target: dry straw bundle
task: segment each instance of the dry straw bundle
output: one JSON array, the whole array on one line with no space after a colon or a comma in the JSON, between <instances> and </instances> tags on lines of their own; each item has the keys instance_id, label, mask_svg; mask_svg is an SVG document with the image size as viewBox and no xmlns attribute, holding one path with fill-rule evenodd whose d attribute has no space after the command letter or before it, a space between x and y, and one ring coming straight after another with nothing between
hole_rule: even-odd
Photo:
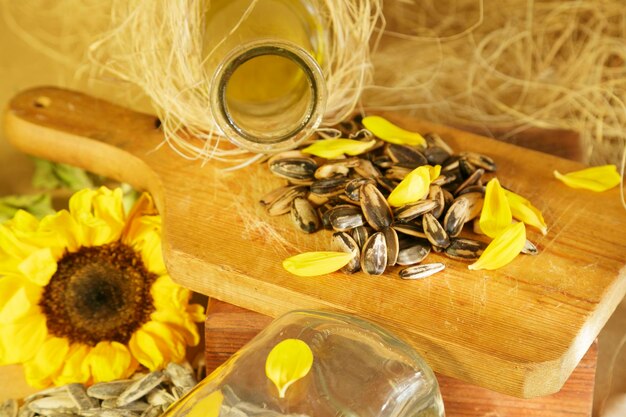
<instances>
[{"instance_id":1,"label":"dry straw bundle","mask_svg":"<svg viewBox=\"0 0 626 417\"><path fill-rule=\"evenodd\" d=\"M626 138L626 8L621 0L510 0L504 3L493 0L438 0L368 1L318 0L322 21L331 38L323 65L330 95L324 121L329 126L349 114L355 107L396 109L454 125L510 129L510 135L530 127L576 130L583 137L588 163L618 163ZM210 0L87 0L79 4L70 0L16 2L1 0L5 19L32 45L72 66L89 50L90 62L91 79L104 80L117 97L127 93L124 101L130 106L147 97L161 118L168 143L185 157L226 159L237 162L250 158L240 150L219 144L208 102L210 75L202 71L208 42L218 44L222 39L203 39L204 18L211 5ZM251 0L240 22L244 21L260 0ZM204 139L201 146L185 140L189 133Z\"/></svg>"}]
</instances>

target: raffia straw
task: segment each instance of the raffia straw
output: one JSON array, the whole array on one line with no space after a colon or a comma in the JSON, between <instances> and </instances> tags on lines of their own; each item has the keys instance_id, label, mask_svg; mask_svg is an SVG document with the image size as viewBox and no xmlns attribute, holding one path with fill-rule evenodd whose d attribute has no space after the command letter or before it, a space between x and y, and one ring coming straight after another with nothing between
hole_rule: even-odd
<instances>
[{"instance_id":1,"label":"raffia straw","mask_svg":"<svg viewBox=\"0 0 626 417\"><path fill-rule=\"evenodd\" d=\"M205 72L204 63L226 38L245 22L258 0L251 0L239 21L223 39L211 39L212 47L205 57L204 24L206 14L212 3L190 0L112 0L112 30L90 47L90 59L104 73L140 86L150 98L161 121L167 143L180 155L189 159L216 159L242 166L251 162L249 154L242 150L225 145L218 134L218 129L210 110L210 88L212 75ZM371 68L368 44L381 11L379 1L346 2L342 0L318 0L322 27L331 28L322 63L329 94L324 120L327 125L337 123L353 111L365 85L371 83ZM203 146L187 140L188 134L203 139Z\"/></svg>"}]
</instances>

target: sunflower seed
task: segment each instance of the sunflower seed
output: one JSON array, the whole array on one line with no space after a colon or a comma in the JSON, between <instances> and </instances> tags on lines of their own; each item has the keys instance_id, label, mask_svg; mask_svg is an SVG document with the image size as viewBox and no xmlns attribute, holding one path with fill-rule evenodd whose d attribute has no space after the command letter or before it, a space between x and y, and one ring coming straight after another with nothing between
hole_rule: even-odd
<instances>
[{"instance_id":1,"label":"sunflower seed","mask_svg":"<svg viewBox=\"0 0 626 417\"><path fill-rule=\"evenodd\" d=\"M445 196L441 187L437 185L431 185L429 189L429 198L437 202L438 203L437 207L433 210L431 214L436 218L440 218L444 211L446 204Z\"/></svg>"},{"instance_id":2,"label":"sunflower seed","mask_svg":"<svg viewBox=\"0 0 626 417\"><path fill-rule=\"evenodd\" d=\"M466 160L474 166L484 169L485 171L492 172L496 171L497 168L495 163L492 158L488 157L484 155L472 152L463 152L459 155Z\"/></svg>"},{"instance_id":3,"label":"sunflower seed","mask_svg":"<svg viewBox=\"0 0 626 417\"><path fill-rule=\"evenodd\" d=\"M413 280L422 279L430 276L445 269L445 265L442 263L430 263L428 264L424 264L413 266L403 269L399 272L400 278L407 280Z\"/></svg>"},{"instance_id":4,"label":"sunflower seed","mask_svg":"<svg viewBox=\"0 0 626 417\"><path fill-rule=\"evenodd\" d=\"M392 227L386 227L381 230L385 237L385 241L387 249L387 266L392 266L396 264L399 252L399 241L397 233Z\"/></svg>"},{"instance_id":5,"label":"sunflower seed","mask_svg":"<svg viewBox=\"0 0 626 417\"><path fill-rule=\"evenodd\" d=\"M3 402L0 406L0 417L17 417L18 413L18 404L16 400L12 399L8 399Z\"/></svg>"},{"instance_id":6,"label":"sunflower seed","mask_svg":"<svg viewBox=\"0 0 626 417\"><path fill-rule=\"evenodd\" d=\"M318 167L316 162L312 158L306 157L291 157L287 158L280 158L269 161L269 170L276 175L294 182L305 181L309 181L314 179L314 174Z\"/></svg>"},{"instance_id":7,"label":"sunflower seed","mask_svg":"<svg viewBox=\"0 0 626 417\"><path fill-rule=\"evenodd\" d=\"M464 158L460 158L462 159L459 159L459 169L461 173L464 178L467 178L471 176L476 172L477 168L472 164Z\"/></svg>"},{"instance_id":8,"label":"sunflower seed","mask_svg":"<svg viewBox=\"0 0 626 417\"><path fill-rule=\"evenodd\" d=\"M399 250L397 261L396 264L404 266L413 265L418 263L425 259L430 252L430 244L422 243L415 243L411 245L403 248Z\"/></svg>"},{"instance_id":9,"label":"sunflower seed","mask_svg":"<svg viewBox=\"0 0 626 417\"><path fill-rule=\"evenodd\" d=\"M342 177L334 178L323 179L317 180L312 183L310 187L310 192L319 196L326 197L330 197L339 195L344 193L345 187L349 180L348 178Z\"/></svg>"},{"instance_id":10,"label":"sunflower seed","mask_svg":"<svg viewBox=\"0 0 626 417\"><path fill-rule=\"evenodd\" d=\"M535 244L533 244L530 240L526 240L525 244L521 252L522 253L528 255L536 255L538 254L538 250Z\"/></svg>"},{"instance_id":11,"label":"sunflower seed","mask_svg":"<svg viewBox=\"0 0 626 417\"><path fill-rule=\"evenodd\" d=\"M165 378L163 372L159 371L155 371L136 381L129 386L125 391L121 393L117 400L117 406L123 406L145 395L162 382Z\"/></svg>"},{"instance_id":12,"label":"sunflower seed","mask_svg":"<svg viewBox=\"0 0 626 417\"><path fill-rule=\"evenodd\" d=\"M448 171L442 171L438 177L432 181L431 180L431 185L436 185L443 186L451 183L457 180L457 176L454 172Z\"/></svg>"},{"instance_id":13,"label":"sunflower seed","mask_svg":"<svg viewBox=\"0 0 626 417\"><path fill-rule=\"evenodd\" d=\"M350 158L333 161L329 161L325 164L318 167L314 174L314 178L319 179L326 179L338 177L347 177L350 172L350 168L358 164L358 158Z\"/></svg>"},{"instance_id":14,"label":"sunflower seed","mask_svg":"<svg viewBox=\"0 0 626 417\"><path fill-rule=\"evenodd\" d=\"M299 230L305 233L312 233L318 230L321 222L317 213L317 212L310 202L306 198L298 197L292 201L291 212L291 216L292 220L298 229Z\"/></svg>"},{"instance_id":15,"label":"sunflower seed","mask_svg":"<svg viewBox=\"0 0 626 417\"><path fill-rule=\"evenodd\" d=\"M271 216L275 216L285 214L290 212L291 208L291 204L293 200L297 197L305 197L307 193L307 186L293 186L285 187L281 190L283 191L280 195L276 196L273 200L266 205L267 213Z\"/></svg>"},{"instance_id":16,"label":"sunflower seed","mask_svg":"<svg viewBox=\"0 0 626 417\"><path fill-rule=\"evenodd\" d=\"M388 155L378 155L373 157L372 156L371 162L376 166L383 169L387 169L391 167L393 165L393 161L391 159Z\"/></svg>"},{"instance_id":17,"label":"sunflower seed","mask_svg":"<svg viewBox=\"0 0 626 417\"><path fill-rule=\"evenodd\" d=\"M60 413L72 413L79 410L78 408L72 399L67 395L57 394L57 395L40 398L34 400L28 404L28 408L32 411L39 414L47 416Z\"/></svg>"},{"instance_id":18,"label":"sunflower seed","mask_svg":"<svg viewBox=\"0 0 626 417\"><path fill-rule=\"evenodd\" d=\"M439 203L437 201L430 199L426 199L397 208L394 213L395 220L406 222L410 221L426 213L434 210L438 207Z\"/></svg>"},{"instance_id":19,"label":"sunflower seed","mask_svg":"<svg viewBox=\"0 0 626 417\"><path fill-rule=\"evenodd\" d=\"M359 160L359 165L355 166L354 169L356 173L365 178L374 178L382 176L381 172L375 167L371 161L361 158Z\"/></svg>"},{"instance_id":20,"label":"sunflower seed","mask_svg":"<svg viewBox=\"0 0 626 417\"><path fill-rule=\"evenodd\" d=\"M433 245L438 247L443 248L447 247L450 243L449 238L444 228L434 216L430 213L426 213L422 218L422 224L426 237Z\"/></svg>"},{"instance_id":21,"label":"sunflower seed","mask_svg":"<svg viewBox=\"0 0 626 417\"><path fill-rule=\"evenodd\" d=\"M351 236L357 244L359 248L362 248L365 243L369 237L370 233L369 229L368 227L363 225L364 226L359 226L352 229L350 231Z\"/></svg>"},{"instance_id":22,"label":"sunflower seed","mask_svg":"<svg viewBox=\"0 0 626 417\"><path fill-rule=\"evenodd\" d=\"M63 386L59 386L57 387L52 387L39 391L24 398L24 402L29 402L37 398L39 398L56 394L61 394L66 393L65 387Z\"/></svg>"},{"instance_id":23,"label":"sunflower seed","mask_svg":"<svg viewBox=\"0 0 626 417\"><path fill-rule=\"evenodd\" d=\"M399 182L396 180L391 179L383 176L380 176L375 179L377 184L381 186L384 191L389 192L393 191L393 189L395 189Z\"/></svg>"},{"instance_id":24,"label":"sunflower seed","mask_svg":"<svg viewBox=\"0 0 626 417\"><path fill-rule=\"evenodd\" d=\"M98 413L98 417L137 417L140 415L130 410L118 409L120 408L116 409L103 409Z\"/></svg>"},{"instance_id":25,"label":"sunflower seed","mask_svg":"<svg viewBox=\"0 0 626 417\"><path fill-rule=\"evenodd\" d=\"M448 210L445 216L443 224L445 230L449 237L457 237L461 232L465 223L468 221L469 215L469 200L464 198L458 198Z\"/></svg>"},{"instance_id":26,"label":"sunflower seed","mask_svg":"<svg viewBox=\"0 0 626 417\"><path fill-rule=\"evenodd\" d=\"M367 183L376 183L372 179L366 178L358 178L351 180L346 184L345 189L345 193L349 199L356 202L360 202L360 190L361 186Z\"/></svg>"},{"instance_id":27,"label":"sunflower seed","mask_svg":"<svg viewBox=\"0 0 626 417\"><path fill-rule=\"evenodd\" d=\"M452 155L454 152L452 148L440 137L440 135L434 132L430 132L423 135L429 147L437 146L445 150L448 154Z\"/></svg>"},{"instance_id":28,"label":"sunflower seed","mask_svg":"<svg viewBox=\"0 0 626 417\"><path fill-rule=\"evenodd\" d=\"M165 410L162 409L161 406L165 406L169 407L169 404L163 404L159 406L151 406L146 409L141 415L140 417L157 417L161 415Z\"/></svg>"},{"instance_id":29,"label":"sunflower seed","mask_svg":"<svg viewBox=\"0 0 626 417\"><path fill-rule=\"evenodd\" d=\"M84 410L93 408L98 406L98 401L88 396L87 392L84 386L78 383L70 384L65 386L67 392L79 410Z\"/></svg>"},{"instance_id":30,"label":"sunflower seed","mask_svg":"<svg viewBox=\"0 0 626 417\"><path fill-rule=\"evenodd\" d=\"M386 170L384 177L390 180L394 180L401 181L412 171L412 170L413 169L400 166L392 166L392 167Z\"/></svg>"},{"instance_id":31,"label":"sunflower seed","mask_svg":"<svg viewBox=\"0 0 626 417\"><path fill-rule=\"evenodd\" d=\"M485 186L478 184L475 185L471 185L467 187L456 193L454 193L458 196L460 196L469 193L479 193L483 195L484 196L486 188Z\"/></svg>"},{"instance_id":32,"label":"sunflower seed","mask_svg":"<svg viewBox=\"0 0 626 417\"><path fill-rule=\"evenodd\" d=\"M425 148L424 154L427 160L430 165L441 165L452 155L443 148L439 146L433 145L435 146L429 146L426 150Z\"/></svg>"},{"instance_id":33,"label":"sunflower seed","mask_svg":"<svg viewBox=\"0 0 626 417\"><path fill-rule=\"evenodd\" d=\"M413 147L404 145L388 144L385 148L385 152L396 165L412 169L428 164L428 160L420 151Z\"/></svg>"},{"instance_id":34,"label":"sunflower seed","mask_svg":"<svg viewBox=\"0 0 626 417\"><path fill-rule=\"evenodd\" d=\"M485 171L481 168L475 170L472 174L455 189L454 194L455 195L460 195L461 192L465 189L476 184L478 180L480 180Z\"/></svg>"},{"instance_id":35,"label":"sunflower seed","mask_svg":"<svg viewBox=\"0 0 626 417\"><path fill-rule=\"evenodd\" d=\"M442 164L442 168L441 171L444 172L452 172L457 171L459 170L459 166L460 156L456 155L452 155Z\"/></svg>"},{"instance_id":36,"label":"sunflower seed","mask_svg":"<svg viewBox=\"0 0 626 417\"><path fill-rule=\"evenodd\" d=\"M464 193L455 200L463 199L467 200L468 204L468 217L465 222L467 222L472 220L480 215L484 201L484 195L478 192L471 192L467 193Z\"/></svg>"},{"instance_id":37,"label":"sunflower seed","mask_svg":"<svg viewBox=\"0 0 626 417\"><path fill-rule=\"evenodd\" d=\"M369 225L377 231L390 226L393 220L393 215L390 207L386 200L379 190L372 184L363 184L360 191L360 198L361 208L364 216Z\"/></svg>"},{"instance_id":38,"label":"sunflower seed","mask_svg":"<svg viewBox=\"0 0 626 417\"><path fill-rule=\"evenodd\" d=\"M182 388L184 390L189 390L194 387L197 383L193 373L193 368L188 364L178 364L171 361L164 370L165 375L169 378L173 385L176 387Z\"/></svg>"},{"instance_id":39,"label":"sunflower seed","mask_svg":"<svg viewBox=\"0 0 626 417\"><path fill-rule=\"evenodd\" d=\"M362 249L361 256L361 269L366 273L370 275L380 275L384 273L387 265L387 247L385 237L382 232L377 232L370 236Z\"/></svg>"},{"instance_id":40,"label":"sunflower seed","mask_svg":"<svg viewBox=\"0 0 626 417\"><path fill-rule=\"evenodd\" d=\"M447 256L453 259L465 261L474 261L480 257L487 245L486 243L472 239L462 238L456 238L451 240L451 244L444 251Z\"/></svg>"},{"instance_id":41,"label":"sunflower seed","mask_svg":"<svg viewBox=\"0 0 626 417\"><path fill-rule=\"evenodd\" d=\"M37 414L36 413L29 409L28 406L28 402L24 402L26 403L21 407L20 408L17 415L19 416L17 417L33 417Z\"/></svg>"},{"instance_id":42,"label":"sunflower seed","mask_svg":"<svg viewBox=\"0 0 626 417\"><path fill-rule=\"evenodd\" d=\"M360 250L358 245L354 239L346 232L338 232L333 234L331 241L331 250L353 254L354 256L350 262L340 270L350 274L356 272L360 269Z\"/></svg>"},{"instance_id":43,"label":"sunflower seed","mask_svg":"<svg viewBox=\"0 0 626 417\"><path fill-rule=\"evenodd\" d=\"M421 225L410 223L405 224L403 223L395 223L391 226L399 233L411 236L426 239L426 235Z\"/></svg>"},{"instance_id":44,"label":"sunflower seed","mask_svg":"<svg viewBox=\"0 0 626 417\"><path fill-rule=\"evenodd\" d=\"M349 205L340 205L342 206L337 206L329 210L328 217L330 223L333 229L337 231L346 231L364 224L364 219L362 214L360 208Z\"/></svg>"}]
</instances>

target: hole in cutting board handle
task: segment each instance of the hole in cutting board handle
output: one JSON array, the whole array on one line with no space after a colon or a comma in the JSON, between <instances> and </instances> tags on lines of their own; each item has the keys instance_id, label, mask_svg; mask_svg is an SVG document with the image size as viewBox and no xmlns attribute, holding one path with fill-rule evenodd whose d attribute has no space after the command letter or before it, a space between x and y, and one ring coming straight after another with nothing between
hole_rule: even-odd
<instances>
[{"instance_id":1,"label":"hole in cutting board handle","mask_svg":"<svg viewBox=\"0 0 626 417\"><path fill-rule=\"evenodd\" d=\"M45 96L39 96L34 102L34 106L40 108L47 108L52 104L52 100L49 97Z\"/></svg>"}]
</instances>

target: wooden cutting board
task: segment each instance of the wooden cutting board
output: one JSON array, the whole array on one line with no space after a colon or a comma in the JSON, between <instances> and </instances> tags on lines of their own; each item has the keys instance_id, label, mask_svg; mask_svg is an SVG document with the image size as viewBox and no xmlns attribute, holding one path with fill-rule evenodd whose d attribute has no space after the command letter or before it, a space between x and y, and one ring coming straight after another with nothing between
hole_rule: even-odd
<instances>
[{"instance_id":1,"label":"wooden cutting board","mask_svg":"<svg viewBox=\"0 0 626 417\"><path fill-rule=\"evenodd\" d=\"M287 217L269 218L257 202L261 196L284 183L259 164L234 172L224 172L217 163L182 159L165 144L155 116L141 114L77 93L54 88L40 88L23 92L13 99L5 116L6 135L12 143L26 153L79 166L151 191L164 218L164 252L169 272L178 283L218 299L274 317L298 308L329 309L351 313L379 323L412 344L437 372L508 394L523 397L546 395L559 390L626 292L626 212L621 206L617 189L601 194L567 188L551 176L554 169L565 172L582 168L579 164L427 122L385 115L402 127L420 132L436 131L456 150L480 151L494 158L499 165L498 176L503 184L532 201L543 213L550 229L546 237L529 228L528 237L539 246L539 256L521 256L500 271L469 271L466 264L431 254L429 259L446 263L446 271L423 281L400 281L395 270L383 276L333 274L314 278L295 277L282 270L281 260L300 251L329 249L330 232L323 231L311 236L296 232Z\"/></svg>"}]
</instances>

